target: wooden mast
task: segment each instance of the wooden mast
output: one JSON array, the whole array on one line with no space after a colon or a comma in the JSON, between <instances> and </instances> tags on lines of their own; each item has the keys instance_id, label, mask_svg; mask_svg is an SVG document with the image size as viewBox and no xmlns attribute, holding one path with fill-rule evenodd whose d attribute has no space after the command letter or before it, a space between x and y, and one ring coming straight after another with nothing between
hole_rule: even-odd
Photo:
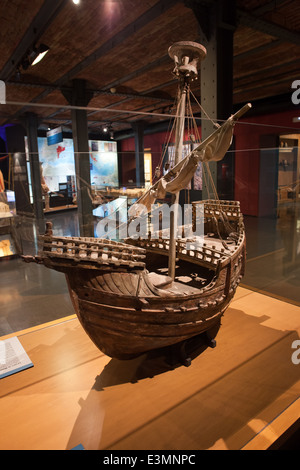
<instances>
[{"instance_id":1,"label":"wooden mast","mask_svg":"<svg viewBox=\"0 0 300 470\"><path fill-rule=\"evenodd\" d=\"M173 73L177 76L180 81L179 86L179 99L177 109L177 119L175 139L175 159L174 166L178 164L182 158L185 116L186 95L190 82L197 78L198 74L198 67L200 60L206 56L206 49L202 45L189 41L183 41L173 44L169 49L169 55L174 60L175 66ZM176 253L176 247L177 225L179 197L180 190L173 195L172 200L173 209L170 214L170 231L169 254L168 274L174 281L175 275Z\"/></svg>"},{"instance_id":2,"label":"wooden mast","mask_svg":"<svg viewBox=\"0 0 300 470\"><path fill-rule=\"evenodd\" d=\"M182 81L180 84L180 97L177 108L177 116L179 116L177 119L175 135L175 156L174 165L178 164L182 158L183 142L185 122L185 113L186 97L187 91L185 82ZM176 251L177 222L178 216L178 208L180 191L179 191L172 195L172 203L173 209L170 213L170 238L169 247L168 274L174 281L175 275Z\"/></svg>"}]
</instances>

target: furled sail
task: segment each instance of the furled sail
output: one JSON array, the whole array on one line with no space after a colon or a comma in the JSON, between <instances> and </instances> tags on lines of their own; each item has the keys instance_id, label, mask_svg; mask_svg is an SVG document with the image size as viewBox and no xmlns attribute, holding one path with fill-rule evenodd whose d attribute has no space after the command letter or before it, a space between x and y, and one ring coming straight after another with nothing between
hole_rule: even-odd
<instances>
[{"instance_id":1,"label":"furled sail","mask_svg":"<svg viewBox=\"0 0 300 470\"><path fill-rule=\"evenodd\" d=\"M157 193L157 198L163 198L167 192L175 194L182 189L186 187L191 180L197 168L199 161L196 154L192 153L187 156L188 157L184 160L184 163L180 169L175 175L175 176L172 180L168 182L166 176L161 179L158 184Z\"/></svg>"},{"instance_id":2,"label":"furled sail","mask_svg":"<svg viewBox=\"0 0 300 470\"><path fill-rule=\"evenodd\" d=\"M136 203L132 205L128 212L130 217L136 217L151 210L151 205L155 203L156 199L163 199L167 193L171 193L175 194L186 187L191 180L197 168L199 162L219 161L223 158L231 145L233 134L233 128L236 120L244 114L247 110L251 108L251 104L247 104L240 110L228 119L223 125L219 127L207 138L203 141L183 159L176 165L138 199Z\"/></svg>"},{"instance_id":3,"label":"furled sail","mask_svg":"<svg viewBox=\"0 0 300 470\"><path fill-rule=\"evenodd\" d=\"M235 122L232 118L229 118L222 126L218 128L218 132L213 134L214 138L204 146L200 145L192 152L197 155L198 161L202 162L209 161L217 161L222 160L229 148L231 144L233 135L233 129Z\"/></svg>"}]
</instances>

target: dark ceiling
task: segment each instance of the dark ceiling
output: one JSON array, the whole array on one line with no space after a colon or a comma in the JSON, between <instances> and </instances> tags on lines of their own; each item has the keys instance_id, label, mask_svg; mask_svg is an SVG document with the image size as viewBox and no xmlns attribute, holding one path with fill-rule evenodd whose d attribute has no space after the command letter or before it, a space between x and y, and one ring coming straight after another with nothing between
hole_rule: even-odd
<instances>
[{"instance_id":1,"label":"dark ceiling","mask_svg":"<svg viewBox=\"0 0 300 470\"><path fill-rule=\"evenodd\" d=\"M69 0L1 0L0 11L0 79L6 82L7 104L0 106L0 125L19 121L28 110L39 115L41 129L61 125L66 129L71 129L71 114L65 94L72 84L73 79L84 79L93 93L88 105L89 132L96 133L105 123L111 122L115 132L131 129L133 121L141 119L149 123L165 120L164 114L168 114L176 93L177 83L172 74L173 65L167 53L169 46L177 41L199 41L200 28L195 9L199 12L213 4L215 0L142 0L81 0L77 6ZM236 23L234 31L233 100L235 105L260 99L274 98L291 92L291 83L300 77L300 0L236 0ZM25 70L19 65L32 47L43 43L51 48L42 62ZM200 97L200 85L194 94ZM202 21L202 33L206 23Z\"/></svg>"}]
</instances>

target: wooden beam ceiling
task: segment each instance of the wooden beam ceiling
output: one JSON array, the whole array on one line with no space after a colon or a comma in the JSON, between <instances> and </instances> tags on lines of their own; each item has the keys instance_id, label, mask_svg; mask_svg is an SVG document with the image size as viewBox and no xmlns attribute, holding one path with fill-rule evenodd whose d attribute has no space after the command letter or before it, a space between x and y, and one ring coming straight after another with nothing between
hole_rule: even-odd
<instances>
[{"instance_id":1,"label":"wooden beam ceiling","mask_svg":"<svg viewBox=\"0 0 300 470\"><path fill-rule=\"evenodd\" d=\"M35 110L44 126L58 122L70 125L70 113L68 103L62 93L72 86L72 80L79 78L87 80L89 89L94 92L90 104L93 109L88 114L91 129L108 120L114 123L116 130L130 129L132 120L141 118L139 112L156 113L157 117L144 114L147 123L160 122L164 113L172 104L176 94L176 81L172 76L173 65L167 53L168 47L178 40L200 40L200 25L190 5L208 6L216 0L150 0L143 2L136 0L86 0L76 7L71 0L31 0L29 7L26 0L2 0L0 19L0 24L3 40L0 45L0 78L7 83L7 102L20 102L20 105L1 105L0 116L0 125L20 119L27 110ZM236 0L236 11L237 23L234 35L234 103L243 103L250 100L274 97L289 93L292 81L298 77L300 50L300 6L298 0ZM30 48L42 42L50 46L50 52L40 64L21 71L21 80L16 79L17 66ZM194 92L200 100L200 87L195 83ZM32 108L32 104L44 105L38 108Z\"/></svg>"}]
</instances>

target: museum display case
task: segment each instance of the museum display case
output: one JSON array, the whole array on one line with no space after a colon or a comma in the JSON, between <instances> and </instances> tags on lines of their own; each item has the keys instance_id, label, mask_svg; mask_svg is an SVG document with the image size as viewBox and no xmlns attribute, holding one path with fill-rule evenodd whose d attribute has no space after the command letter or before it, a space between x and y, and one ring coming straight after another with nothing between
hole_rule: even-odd
<instances>
[{"instance_id":1,"label":"museum display case","mask_svg":"<svg viewBox=\"0 0 300 470\"><path fill-rule=\"evenodd\" d=\"M22 243L20 234L19 230L20 226L20 222L19 218L16 213L15 200L15 192L8 190L6 191L0 192L0 258L5 258L5 259L16 256L22 254Z\"/></svg>"},{"instance_id":2,"label":"museum display case","mask_svg":"<svg viewBox=\"0 0 300 470\"><path fill-rule=\"evenodd\" d=\"M107 354L97 348L84 331L81 314L77 317L69 292L70 286L61 270L53 271L42 265L24 263L22 256L41 256L40 230L35 217L17 213L16 198L24 198L20 190L1 193L1 242L10 239L9 254L4 244L1 277L1 296L5 301L0 321L2 344L17 352L12 372L2 371L3 380L9 387L6 391L14 394L18 386L32 387L35 381L57 388L59 397L54 409L69 423L58 434L64 448L75 448L81 441L84 448L98 449L99 432L82 433L93 414L96 422L101 422L101 413L95 412L99 403L98 390L106 390L106 406L112 420L119 411L117 404L141 393L151 403L150 390L164 401L162 387L168 392L175 387L177 392L172 401L173 413L168 407L164 409L170 419L178 419L185 430L188 426L187 418L191 409L197 409L197 419L204 422L211 418L208 408L217 410L206 437L190 430L186 439L177 434L168 439L168 432L156 439L159 429L165 429L163 419L134 406L137 418L133 426L126 425L127 415L120 421L121 427L115 439L108 437L117 429L106 424L108 432L102 436L100 448L140 449L139 440L152 448L186 446L216 449L254 449L275 448L285 445L297 430L299 383L298 377L299 349L297 330L299 323L299 191L295 180L299 170L299 148L296 134L281 134L274 117L266 116L272 125L274 148L265 141L263 147L256 148L251 142L260 122L260 118L242 119L240 126L236 125L234 135L236 166L235 193L241 195L241 207L227 206L239 220L242 209L247 245L247 254L242 280L222 319L222 326L200 342L194 338L174 349L157 348L136 358L122 360L111 357L107 344L102 348ZM62 174L59 169L65 169L63 151L58 156L54 146L56 174L53 180L47 171L42 173L47 187L51 186L49 209L44 211L43 225L52 223L52 237L57 253L72 250L94 256L100 221L117 219L118 223L128 222L128 212L148 188L131 183L129 173L119 165L125 154L130 167L129 141L124 141L119 150L108 153L116 179L113 184L91 184L89 193L92 203L94 238L89 244L80 235L76 189L75 174ZM46 402L42 400L40 412L49 423L45 428L45 435L30 433L27 440L23 432L19 436L17 446L21 448L61 448L58 441L50 442L48 437L57 421L47 413ZM147 148L152 160L152 182L157 181L154 173L161 155L155 152L156 135L147 136ZM118 309L129 315L129 306L120 305L115 291L106 293L100 304L118 302ZM95 281L90 280L90 291L84 292L91 296L89 318L95 314ZM225 394L218 408L209 396L221 395L215 384L219 384ZM183 191L185 197L199 196L192 181ZM91 179L98 176L93 165L97 159L91 150L90 161ZM79 376L85 391L85 398L74 392ZM197 168L197 184L202 186L204 178L201 163ZM88 277L84 274L77 287L82 291L87 287ZM10 448L13 437L9 431L1 445ZM22 416L35 430L36 424L23 409ZM199 282L205 290L205 277L198 272L198 278L188 282ZM181 301L180 314L186 320L190 314ZM227 179L227 165L220 163L220 176ZM61 205L52 203L54 196L64 201L61 211L54 210ZM105 179L109 173L103 162L98 170ZM65 397L58 391L70 383L70 389ZM210 406L197 408L197 400L204 400ZM74 404L71 394L82 402L79 410ZM110 330L120 321L116 318L111 322ZM116 244L113 256L118 259L116 252L122 253ZM121 261L128 260L128 247L125 255L121 255ZM216 208L206 206L211 217ZM213 223L209 221L208 232L214 232ZM135 296L137 285L129 280ZM244 175L240 163L249 167ZM162 161L165 170L160 174L166 176L166 161ZM54 375L46 375L50 365ZM173 147L166 154L172 159ZM18 162L22 162L22 154L17 154ZM182 387L182 376L188 385ZM47 167L47 160L44 156L43 167ZM59 383L53 378L57 375L61 378ZM166 306L162 297L160 308ZM89 381L98 374L94 384ZM146 424L149 419L154 420L152 425ZM191 388L196 397L189 396ZM254 165L259 162L257 174ZM71 366L73 371L71 375L67 371ZM132 390L132 381L138 385ZM243 148L254 149L245 153ZM28 152L23 158L29 160ZM97 141L98 146L106 143ZM49 341L49 347L42 346ZM89 366L81 366L86 361Z\"/></svg>"}]
</instances>

